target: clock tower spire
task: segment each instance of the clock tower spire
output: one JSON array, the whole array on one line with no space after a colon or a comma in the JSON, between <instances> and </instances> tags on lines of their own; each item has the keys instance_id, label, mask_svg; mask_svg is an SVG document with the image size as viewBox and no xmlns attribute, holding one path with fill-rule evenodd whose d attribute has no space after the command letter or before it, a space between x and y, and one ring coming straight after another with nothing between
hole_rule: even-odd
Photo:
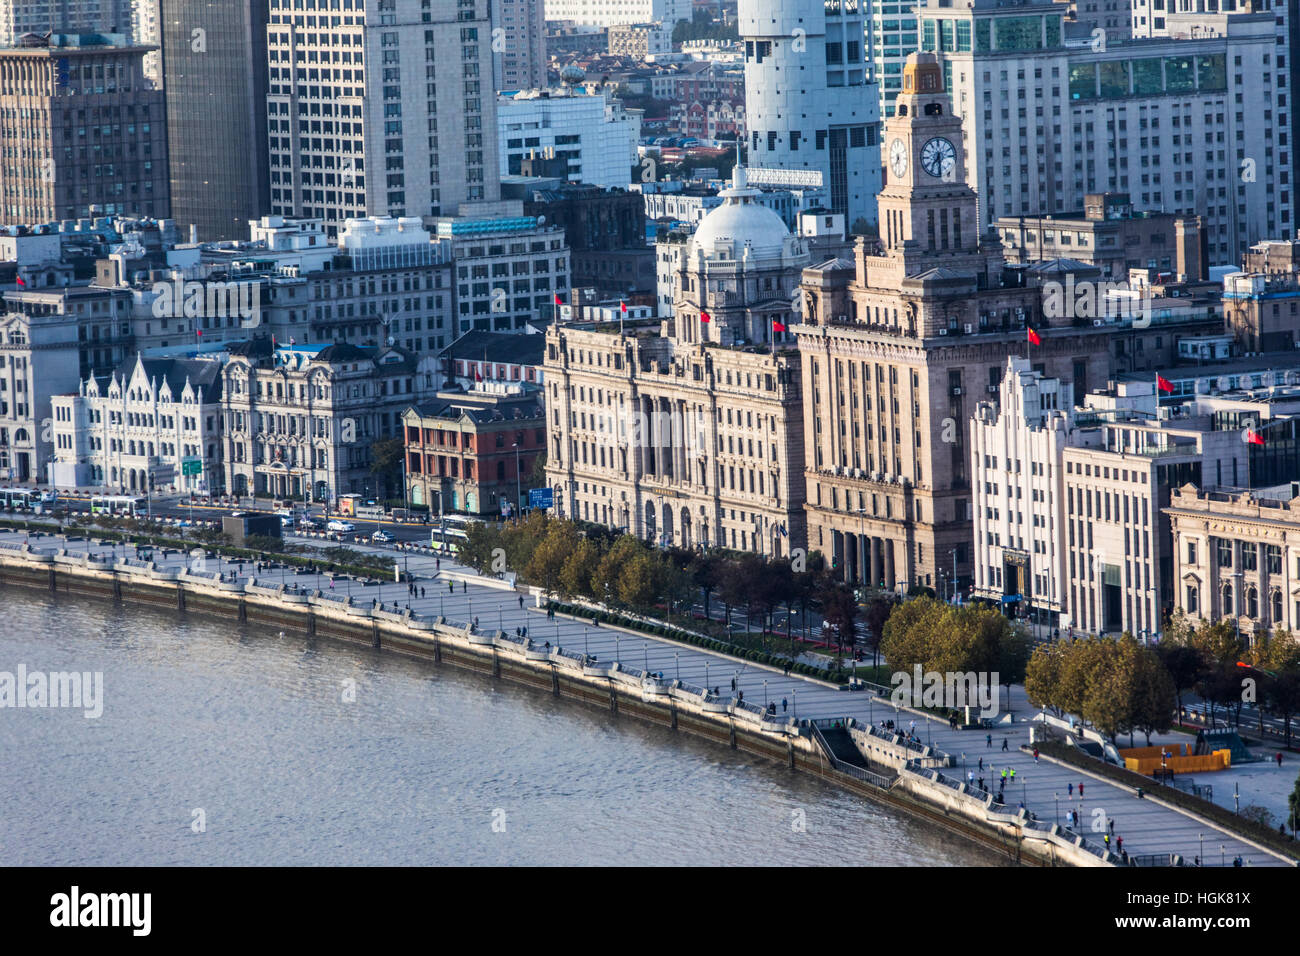
<instances>
[{"instance_id":1,"label":"clock tower spire","mask_svg":"<svg viewBox=\"0 0 1300 956\"><path fill-rule=\"evenodd\" d=\"M979 248L979 232L975 192L966 184L961 119L952 114L950 96L944 91L943 74L936 54L921 52L909 54L904 67L902 92L897 96L895 116L886 121L883 138L886 166L886 184L878 198L880 236L887 255L941 256L945 253L972 253Z\"/></svg>"}]
</instances>

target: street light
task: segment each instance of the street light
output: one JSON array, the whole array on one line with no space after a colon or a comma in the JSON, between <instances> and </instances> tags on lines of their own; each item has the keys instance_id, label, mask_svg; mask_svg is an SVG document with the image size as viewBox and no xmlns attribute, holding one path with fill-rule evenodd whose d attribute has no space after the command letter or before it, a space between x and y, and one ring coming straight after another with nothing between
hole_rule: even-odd
<instances>
[{"instance_id":1,"label":"street light","mask_svg":"<svg viewBox=\"0 0 1300 956\"><path fill-rule=\"evenodd\" d=\"M675 664L676 674L676 678L680 683L680 665L679 652L674 651Z\"/></svg>"},{"instance_id":2,"label":"street light","mask_svg":"<svg viewBox=\"0 0 1300 956\"><path fill-rule=\"evenodd\" d=\"M1059 826L1059 791L1054 794L1054 799L1056 802L1056 814L1055 821L1057 826Z\"/></svg>"}]
</instances>

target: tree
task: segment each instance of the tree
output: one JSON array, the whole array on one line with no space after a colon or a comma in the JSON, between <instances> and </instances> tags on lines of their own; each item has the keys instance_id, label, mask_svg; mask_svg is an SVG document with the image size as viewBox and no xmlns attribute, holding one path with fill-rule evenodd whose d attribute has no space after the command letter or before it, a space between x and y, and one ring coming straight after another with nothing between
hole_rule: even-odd
<instances>
[{"instance_id":1,"label":"tree","mask_svg":"<svg viewBox=\"0 0 1300 956\"><path fill-rule=\"evenodd\" d=\"M837 654L843 653L844 646L852 647L855 639L855 620L859 610L853 590L842 584L835 584L822 593L821 600L825 622L823 629L823 637L836 643Z\"/></svg>"},{"instance_id":2,"label":"tree","mask_svg":"<svg viewBox=\"0 0 1300 956\"><path fill-rule=\"evenodd\" d=\"M599 548L588 538L584 537L579 540L565 560L560 573L559 584L564 595L593 596L592 579L600 560L601 554Z\"/></svg>"},{"instance_id":3,"label":"tree","mask_svg":"<svg viewBox=\"0 0 1300 956\"><path fill-rule=\"evenodd\" d=\"M1288 798L1288 813L1291 823L1293 840L1296 836L1297 824L1300 819L1300 776L1298 776L1296 784Z\"/></svg>"},{"instance_id":4,"label":"tree","mask_svg":"<svg viewBox=\"0 0 1300 956\"><path fill-rule=\"evenodd\" d=\"M870 600L865 611L865 617L866 641L873 654L873 666L879 666L880 647L885 626L898 602L894 599L878 595Z\"/></svg>"},{"instance_id":5,"label":"tree","mask_svg":"<svg viewBox=\"0 0 1300 956\"><path fill-rule=\"evenodd\" d=\"M467 537L459 552L459 559L482 574L493 570L494 560L498 554L504 559L505 553L501 539L501 532L495 526L482 522L470 522L466 530Z\"/></svg>"},{"instance_id":6,"label":"tree","mask_svg":"<svg viewBox=\"0 0 1300 956\"><path fill-rule=\"evenodd\" d=\"M1156 653L1150 648L1133 641L1132 648L1128 650L1128 659L1131 663L1131 726L1143 732L1146 738L1146 745L1150 745L1152 732L1166 732L1173 723L1177 698L1173 680Z\"/></svg>"},{"instance_id":7,"label":"tree","mask_svg":"<svg viewBox=\"0 0 1300 956\"><path fill-rule=\"evenodd\" d=\"M616 592L621 603L635 610L644 611L651 610L660 591L661 565L649 552L643 550L624 563L619 572L616 585Z\"/></svg>"},{"instance_id":8,"label":"tree","mask_svg":"<svg viewBox=\"0 0 1300 956\"><path fill-rule=\"evenodd\" d=\"M378 439L371 444L372 463L370 470L382 484L382 498L394 497L391 489L401 486L405 451L404 440L400 437Z\"/></svg>"},{"instance_id":9,"label":"tree","mask_svg":"<svg viewBox=\"0 0 1300 956\"><path fill-rule=\"evenodd\" d=\"M1026 668L1025 688L1028 699L1034 706L1051 710L1058 717L1062 717L1065 711L1061 703L1062 697L1061 685L1071 645L1058 642L1041 644L1034 650Z\"/></svg>"},{"instance_id":10,"label":"tree","mask_svg":"<svg viewBox=\"0 0 1300 956\"><path fill-rule=\"evenodd\" d=\"M696 586L703 595L705 618L708 619L710 615L710 597L713 591L717 589L720 569L718 560L710 554L696 555L688 567Z\"/></svg>"},{"instance_id":11,"label":"tree","mask_svg":"<svg viewBox=\"0 0 1300 956\"><path fill-rule=\"evenodd\" d=\"M593 595L598 601L614 604L619 603L619 588L620 578L625 565L645 550L645 546L634 536L625 535L616 539L600 559L592 576Z\"/></svg>"},{"instance_id":12,"label":"tree","mask_svg":"<svg viewBox=\"0 0 1300 956\"><path fill-rule=\"evenodd\" d=\"M1263 689L1263 698L1271 712L1282 719L1284 723L1286 746L1290 749L1292 737L1292 722L1300 712L1300 668L1280 671L1273 677L1265 681Z\"/></svg>"},{"instance_id":13,"label":"tree","mask_svg":"<svg viewBox=\"0 0 1300 956\"><path fill-rule=\"evenodd\" d=\"M580 536L572 523L565 521L552 521L545 535L533 550L523 570L526 578L529 582L543 589L548 595L556 592L561 588L562 573L566 563L578 547Z\"/></svg>"},{"instance_id":14,"label":"tree","mask_svg":"<svg viewBox=\"0 0 1300 956\"><path fill-rule=\"evenodd\" d=\"M1183 693L1194 688L1204 672L1204 664L1202 654L1195 648L1186 644L1170 643L1167 638L1155 647L1155 651L1173 683L1178 711L1181 715Z\"/></svg>"}]
</instances>

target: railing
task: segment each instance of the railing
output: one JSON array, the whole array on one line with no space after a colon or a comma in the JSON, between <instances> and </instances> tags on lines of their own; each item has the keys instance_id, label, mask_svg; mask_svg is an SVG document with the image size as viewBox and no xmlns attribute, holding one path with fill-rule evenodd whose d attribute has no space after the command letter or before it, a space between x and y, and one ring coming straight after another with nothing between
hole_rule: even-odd
<instances>
[{"instance_id":1,"label":"railing","mask_svg":"<svg viewBox=\"0 0 1300 956\"><path fill-rule=\"evenodd\" d=\"M832 720L812 720L807 722L813 731L815 737L822 751L834 769L883 790L889 790L893 782L889 777L844 762L837 758L818 725L820 722L833 726L836 722Z\"/></svg>"}]
</instances>

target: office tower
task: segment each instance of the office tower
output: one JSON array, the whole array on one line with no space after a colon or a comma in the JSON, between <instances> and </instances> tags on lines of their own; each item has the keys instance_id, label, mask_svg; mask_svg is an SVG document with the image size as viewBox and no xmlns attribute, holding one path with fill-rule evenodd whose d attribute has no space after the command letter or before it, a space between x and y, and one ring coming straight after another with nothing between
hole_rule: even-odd
<instances>
[{"instance_id":1,"label":"office tower","mask_svg":"<svg viewBox=\"0 0 1300 956\"><path fill-rule=\"evenodd\" d=\"M52 33L76 34L105 33L131 34L131 0L0 0L0 46L12 45L19 36L29 33L41 35Z\"/></svg>"},{"instance_id":2,"label":"office tower","mask_svg":"<svg viewBox=\"0 0 1300 956\"><path fill-rule=\"evenodd\" d=\"M848 226L854 230L876 224L876 196L881 184L881 163L878 137L880 104L866 47L866 16L854 0L797 0L777 6L758 0L739 0L738 9L739 32L744 44L746 124L748 135L745 152L749 181L757 185L826 187L832 211L844 215Z\"/></svg>"},{"instance_id":3,"label":"office tower","mask_svg":"<svg viewBox=\"0 0 1300 956\"><path fill-rule=\"evenodd\" d=\"M879 88L881 119L893 116L894 101L901 88L903 67L908 54L917 50L919 46L915 3L910 0L872 0L868 4L867 40L869 45L869 53L873 66L873 76Z\"/></svg>"},{"instance_id":4,"label":"office tower","mask_svg":"<svg viewBox=\"0 0 1300 956\"><path fill-rule=\"evenodd\" d=\"M962 117L969 150L968 182L980 193L980 223L987 225L1001 217L1081 210L1086 193L1128 192L1136 208L1204 218L1209 266L1234 263L1254 240L1288 234L1295 226L1291 173L1293 163L1285 71L1279 73L1275 58L1286 55L1271 13L1216 16L1194 35L1121 43L1067 45L1063 37L1064 4L1033 2L1010 7L993 0L976 0L968 7L950 7L945 0L924 0L918 7L922 49L939 54L956 113Z\"/></svg>"},{"instance_id":5,"label":"office tower","mask_svg":"<svg viewBox=\"0 0 1300 956\"><path fill-rule=\"evenodd\" d=\"M499 199L499 185L488 0L459 0L434 5L426 0L271 0L267 47L269 69L268 116L272 213L301 218L321 218L332 235L345 219L372 216L433 216L455 213L462 202Z\"/></svg>"},{"instance_id":6,"label":"office tower","mask_svg":"<svg viewBox=\"0 0 1300 956\"><path fill-rule=\"evenodd\" d=\"M495 91L539 88L547 85L547 64L545 40L544 0L491 0L493 68L493 85Z\"/></svg>"},{"instance_id":7,"label":"office tower","mask_svg":"<svg viewBox=\"0 0 1300 956\"><path fill-rule=\"evenodd\" d=\"M267 0L171 0L163 7L162 50L168 120L172 215L183 229L195 225L200 241L247 239L249 222L266 214L270 207L267 126L263 119L266 100L266 48Z\"/></svg>"},{"instance_id":8,"label":"office tower","mask_svg":"<svg viewBox=\"0 0 1300 956\"><path fill-rule=\"evenodd\" d=\"M0 224L37 223L102 215L170 216L165 110L162 93L143 77L142 58L149 48L130 44L119 36L95 35L73 36L55 34L48 38L29 37L22 46L0 49L0 141L11 145L0 162Z\"/></svg>"},{"instance_id":9,"label":"office tower","mask_svg":"<svg viewBox=\"0 0 1300 956\"><path fill-rule=\"evenodd\" d=\"M894 117L886 122L883 139L888 161L887 182L879 197L879 242L859 240L851 262L838 258L803 270L803 323L794 327L802 357L808 547L823 552L846 581L889 589L940 585L939 570L965 588L971 574L971 477L965 425L977 397L987 387L995 392L1009 356L1029 353L1035 366L1063 375L1080 388L1106 380L1108 330L1045 316L1040 291L1006 270L997 240L978 225L975 193L966 183L962 122L952 114L935 55L914 53L908 59Z\"/></svg>"}]
</instances>

